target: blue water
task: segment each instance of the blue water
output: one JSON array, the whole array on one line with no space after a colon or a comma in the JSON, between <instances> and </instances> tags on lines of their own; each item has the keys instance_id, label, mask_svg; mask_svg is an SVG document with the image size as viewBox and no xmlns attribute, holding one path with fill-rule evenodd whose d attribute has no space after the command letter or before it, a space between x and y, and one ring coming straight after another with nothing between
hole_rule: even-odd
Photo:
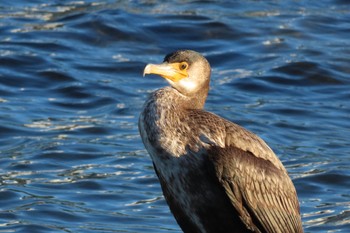
<instances>
[{"instance_id":1,"label":"blue water","mask_svg":"<svg viewBox=\"0 0 350 233\"><path fill-rule=\"evenodd\" d=\"M0 232L129 232L182 232L172 216L164 199L150 159L138 135L137 122L143 103L150 92L167 84L162 78L141 76L146 63L159 63L167 53L180 48L189 48L203 53L212 65L212 81L206 109L238 123L261 136L274 150L286 166L298 191L305 232L350 232L350 4L347 0L225 1L89 1L6 0L0 2Z\"/></svg>"}]
</instances>

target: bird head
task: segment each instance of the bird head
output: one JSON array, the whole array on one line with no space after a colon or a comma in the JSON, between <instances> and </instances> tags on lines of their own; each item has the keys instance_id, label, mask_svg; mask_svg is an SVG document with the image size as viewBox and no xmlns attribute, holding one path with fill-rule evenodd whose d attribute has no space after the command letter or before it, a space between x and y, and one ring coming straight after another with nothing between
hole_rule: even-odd
<instances>
[{"instance_id":1,"label":"bird head","mask_svg":"<svg viewBox=\"0 0 350 233\"><path fill-rule=\"evenodd\" d=\"M189 96L195 95L199 92L204 90L208 91L209 87L211 69L208 61L200 54L194 51L190 50L179 50L165 56L163 63L159 64L149 64L145 67L143 75L150 74L154 74L159 75L164 78L169 82L171 86L180 92L181 94Z\"/></svg>"}]
</instances>

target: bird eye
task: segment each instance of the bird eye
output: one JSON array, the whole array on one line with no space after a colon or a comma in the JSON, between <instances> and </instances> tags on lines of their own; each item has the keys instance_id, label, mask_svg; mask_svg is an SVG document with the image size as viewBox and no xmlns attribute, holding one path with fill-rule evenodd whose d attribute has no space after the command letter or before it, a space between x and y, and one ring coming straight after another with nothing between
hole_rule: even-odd
<instances>
[{"instance_id":1,"label":"bird eye","mask_svg":"<svg viewBox=\"0 0 350 233\"><path fill-rule=\"evenodd\" d=\"M186 62L182 62L180 65L180 69L182 70L187 69L188 65Z\"/></svg>"}]
</instances>

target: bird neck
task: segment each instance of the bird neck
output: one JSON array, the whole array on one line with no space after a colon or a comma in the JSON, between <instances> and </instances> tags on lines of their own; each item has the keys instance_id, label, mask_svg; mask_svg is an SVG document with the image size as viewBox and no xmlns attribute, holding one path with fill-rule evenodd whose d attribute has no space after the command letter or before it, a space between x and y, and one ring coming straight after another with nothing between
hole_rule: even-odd
<instances>
[{"instance_id":1,"label":"bird neck","mask_svg":"<svg viewBox=\"0 0 350 233\"><path fill-rule=\"evenodd\" d=\"M188 130L190 129L188 118L191 110L198 109L203 109L206 96L205 92L200 93L196 96L187 96L182 94L172 87L165 87L152 93L150 97L146 102L140 118L139 124L141 134L143 139L150 148L157 148L163 151L165 153L158 153L152 157L166 156L163 158L173 157L177 157L186 153L186 142L190 140L191 134ZM181 142L180 144L173 142Z\"/></svg>"},{"instance_id":2,"label":"bird neck","mask_svg":"<svg viewBox=\"0 0 350 233\"><path fill-rule=\"evenodd\" d=\"M168 103L173 105L173 106L179 110L202 109L204 108L205 103L208 93L208 89L210 88L203 88L198 91L194 93L182 93L177 90L174 88L169 88L169 95L166 96L170 98Z\"/></svg>"}]
</instances>

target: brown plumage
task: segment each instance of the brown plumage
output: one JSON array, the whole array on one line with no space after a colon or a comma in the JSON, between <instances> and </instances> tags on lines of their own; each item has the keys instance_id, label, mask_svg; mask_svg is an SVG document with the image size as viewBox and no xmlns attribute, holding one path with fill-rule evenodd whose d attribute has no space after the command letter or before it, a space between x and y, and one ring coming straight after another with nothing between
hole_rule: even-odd
<instances>
[{"instance_id":1,"label":"brown plumage","mask_svg":"<svg viewBox=\"0 0 350 233\"><path fill-rule=\"evenodd\" d=\"M144 74L157 74L165 78L171 86L160 89L151 94L145 104L139 120L139 129L144 144L152 158L155 170L159 178L165 198L173 214L183 231L187 233L239 233L250 232L299 233L303 232L297 196L294 186L283 165L266 143L253 133L233 123L203 109L209 88L210 76L210 65L204 57L196 52L188 50L181 50L168 55L164 58L164 63L157 65L150 64L145 67Z\"/></svg>"}]
</instances>

